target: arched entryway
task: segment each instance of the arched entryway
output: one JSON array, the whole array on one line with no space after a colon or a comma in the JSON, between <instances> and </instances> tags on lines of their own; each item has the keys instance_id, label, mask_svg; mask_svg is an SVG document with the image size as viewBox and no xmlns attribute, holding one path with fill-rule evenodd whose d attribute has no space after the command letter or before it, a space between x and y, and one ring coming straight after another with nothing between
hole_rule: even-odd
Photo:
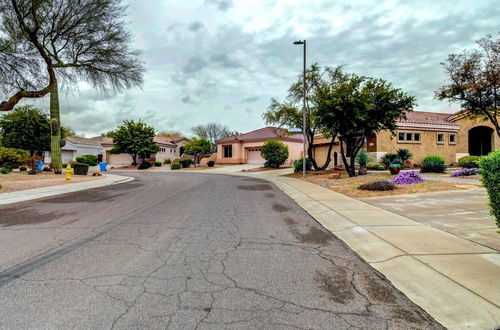
<instances>
[{"instance_id":1,"label":"arched entryway","mask_svg":"<svg viewBox=\"0 0 500 330\"><path fill-rule=\"evenodd\" d=\"M471 128L468 133L468 149L470 155L479 156L486 155L492 151L492 147L493 131L494 131L491 127L483 126L476 126L478 127Z\"/></svg>"}]
</instances>

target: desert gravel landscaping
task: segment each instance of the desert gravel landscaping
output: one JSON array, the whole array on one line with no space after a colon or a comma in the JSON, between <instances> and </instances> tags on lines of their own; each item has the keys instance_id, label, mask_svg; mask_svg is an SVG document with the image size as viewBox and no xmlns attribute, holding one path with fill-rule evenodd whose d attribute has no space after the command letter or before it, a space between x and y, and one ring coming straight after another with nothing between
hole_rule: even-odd
<instances>
[{"instance_id":1,"label":"desert gravel landscaping","mask_svg":"<svg viewBox=\"0 0 500 330\"><path fill-rule=\"evenodd\" d=\"M449 182L434 180L426 180L422 183L414 184L397 185L396 190L384 191L370 191L357 189L361 184L381 180L389 180L395 176L385 173L369 173L366 175L349 178L346 172L334 171L321 171L318 173L312 172L307 174L304 180L302 177L302 173L297 173L289 174L285 176L303 180L316 184L321 185L333 191L355 198L359 198L379 196L384 196L419 193L467 189L474 188L478 186L467 184L466 180L462 185L455 182ZM340 173L340 179L330 179L329 177L335 173Z\"/></svg>"},{"instance_id":2,"label":"desert gravel landscaping","mask_svg":"<svg viewBox=\"0 0 500 330\"><path fill-rule=\"evenodd\" d=\"M12 172L8 174L0 174L0 186L1 184L0 194L11 192L57 185L68 184L90 181L101 179L103 177L94 177L89 175L85 176L81 175L73 175L70 182L66 182L64 174L56 175L51 172L42 172L35 175L30 175L26 172Z\"/></svg>"}]
</instances>

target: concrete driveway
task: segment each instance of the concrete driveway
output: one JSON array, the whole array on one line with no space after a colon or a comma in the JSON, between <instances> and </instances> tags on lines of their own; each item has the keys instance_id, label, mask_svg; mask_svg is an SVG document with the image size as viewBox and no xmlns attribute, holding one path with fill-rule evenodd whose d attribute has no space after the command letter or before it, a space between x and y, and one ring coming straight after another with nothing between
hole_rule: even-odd
<instances>
[{"instance_id":1,"label":"concrete driveway","mask_svg":"<svg viewBox=\"0 0 500 330\"><path fill-rule=\"evenodd\" d=\"M418 328L425 329L442 328L431 317L392 286L388 280L372 268L331 233L325 230L292 200L273 185L260 179L192 173L128 172L137 179L128 183L0 207L0 307L0 329L46 328L81 329L95 328L246 329L287 329L306 328L311 329L384 328L397 329Z\"/></svg>"},{"instance_id":2,"label":"concrete driveway","mask_svg":"<svg viewBox=\"0 0 500 330\"><path fill-rule=\"evenodd\" d=\"M489 214L488 201L488 197L485 188L463 190L390 196L382 197L374 197L361 199L368 203L406 217L421 223L423 223L498 251L500 251L500 237L497 231L494 218Z\"/></svg>"}]
</instances>

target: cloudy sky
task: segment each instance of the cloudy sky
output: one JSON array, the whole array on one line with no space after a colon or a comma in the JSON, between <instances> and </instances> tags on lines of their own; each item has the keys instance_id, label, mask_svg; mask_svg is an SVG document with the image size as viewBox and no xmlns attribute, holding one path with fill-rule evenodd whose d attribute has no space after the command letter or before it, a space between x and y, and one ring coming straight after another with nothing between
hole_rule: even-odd
<instances>
[{"instance_id":1,"label":"cloudy sky","mask_svg":"<svg viewBox=\"0 0 500 330\"><path fill-rule=\"evenodd\" d=\"M345 65L345 71L385 79L417 97L419 111L453 112L458 108L433 98L434 91L443 83L444 77L440 64L450 53L473 47L477 39L500 30L500 7L498 1L476 0L361 1L307 0L127 0L129 27L134 37L134 47L142 52L141 57L147 68L143 88L130 90L122 94L104 96L82 84L80 91L61 95L63 125L68 125L81 135L89 137L113 129L124 119L142 119L160 130L179 130L191 136L190 128L197 124L216 122L228 125L231 129L243 132L264 126L261 115L268 105L271 97L283 100L288 88L302 68L302 47L292 45L293 40L308 39L308 64L316 62L323 66Z\"/></svg>"}]
</instances>

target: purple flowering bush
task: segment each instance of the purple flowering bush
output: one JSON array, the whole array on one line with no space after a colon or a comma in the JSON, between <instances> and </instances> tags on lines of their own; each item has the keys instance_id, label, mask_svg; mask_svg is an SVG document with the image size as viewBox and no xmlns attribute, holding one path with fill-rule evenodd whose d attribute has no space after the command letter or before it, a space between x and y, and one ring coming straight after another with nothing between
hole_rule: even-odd
<instances>
[{"instance_id":1,"label":"purple flowering bush","mask_svg":"<svg viewBox=\"0 0 500 330\"><path fill-rule=\"evenodd\" d=\"M406 170L408 171L403 171L399 173L399 174L389 181L395 184L400 184L398 185L405 184L413 184L420 183L424 181L424 179L419 175L417 170Z\"/></svg>"},{"instance_id":2,"label":"purple flowering bush","mask_svg":"<svg viewBox=\"0 0 500 330\"><path fill-rule=\"evenodd\" d=\"M451 177L464 176L468 176L475 175L479 174L479 168L463 168L461 169L456 171L450 175Z\"/></svg>"}]
</instances>

